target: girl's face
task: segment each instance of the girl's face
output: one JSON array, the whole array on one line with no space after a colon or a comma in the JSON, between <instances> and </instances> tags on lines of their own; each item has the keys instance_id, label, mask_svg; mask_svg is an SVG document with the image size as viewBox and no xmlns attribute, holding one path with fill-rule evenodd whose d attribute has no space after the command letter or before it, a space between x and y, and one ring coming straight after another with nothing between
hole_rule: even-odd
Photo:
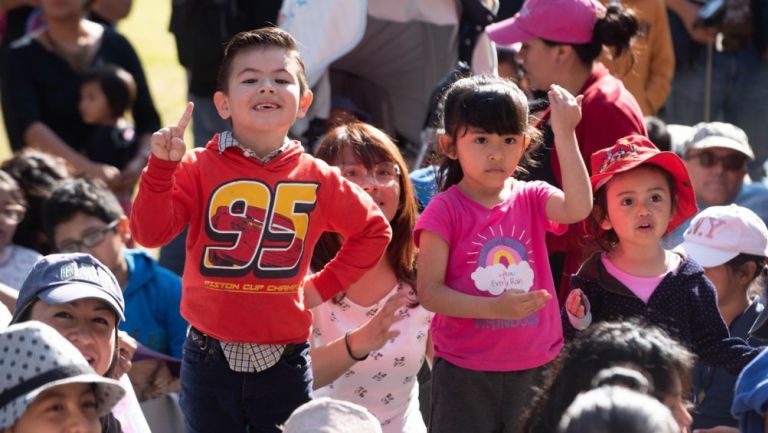
<instances>
[{"instance_id":1,"label":"girl's face","mask_svg":"<svg viewBox=\"0 0 768 433\"><path fill-rule=\"evenodd\" d=\"M80 91L79 111L84 122L91 125L109 125L115 122L113 118L107 97L102 90L101 85L97 82L87 82L82 85Z\"/></svg>"},{"instance_id":2,"label":"girl's face","mask_svg":"<svg viewBox=\"0 0 768 433\"><path fill-rule=\"evenodd\" d=\"M515 171L525 151L525 136L521 134L509 134L501 135L487 132L478 128L470 126L463 135L459 135L453 144L449 136L441 136L441 147L444 153L451 159L458 159L462 169L464 176L460 183L464 187L470 191L487 192L498 191L504 187L505 183Z\"/></svg>"},{"instance_id":3,"label":"girl's face","mask_svg":"<svg viewBox=\"0 0 768 433\"><path fill-rule=\"evenodd\" d=\"M536 38L522 44L518 57L525 70L525 76L528 82L528 86L535 90L548 90L551 84L556 83L554 74L558 69L558 64L557 60L558 52L558 46L548 46L540 39Z\"/></svg>"},{"instance_id":4,"label":"girl's face","mask_svg":"<svg viewBox=\"0 0 768 433\"><path fill-rule=\"evenodd\" d=\"M402 174L397 164L391 161L383 161L375 163L373 167L366 167L355 155L351 147L347 146L342 150L341 161L335 165L341 170L341 174L348 180L356 184L365 190L379 207L389 222L393 220L399 208L401 187L400 183Z\"/></svg>"},{"instance_id":5,"label":"girl's face","mask_svg":"<svg viewBox=\"0 0 768 433\"><path fill-rule=\"evenodd\" d=\"M0 251L2 251L5 247L11 243L19 222L23 219L26 209L22 206L12 197L11 193L8 189L0 187Z\"/></svg>"},{"instance_id":6,"label":"girl's face","mask_svg":"<svg viewBox=\"0 0 768 433\"><path fill-rule=\"evenodd\" d=\"M38 300L32 307L30 314L30 320L38 320L54 328L80 351L95 371L100 375L104 375L108 370L113 360L116 340L116 315L113 309L104 301L94 298L84 298L72 302L54 305Z\"/></svg>"},{"instance_id":7,"label":"girl's face","mask_svg":"<svg viewBox=\"0 0 768 433\"><path fill-rule=\"evenodd\" d=\"M75 383L53 387L43 392L31 403L23 414L12 427L6 430L13 433L62 433L67 432L90 433L97 433L101 431L101 427L97 413L97 401L92 385L85 383Z\"/></svg>"},{"instance_id":8,"label":"girl's face","mask_svg":"<svg viewBox=\"0 0 768 433\"><path fill-rule=\"evenodd\" d=\"M606 186L607 217L601 222L601 227L605 230L613 229L623 245L632 244L641 246L656 245L665 233L672 215L672 197L667 177L658 169L651 167L641 166L629 171L618 174L611 179Z\"/></svg>"}]
</instances>

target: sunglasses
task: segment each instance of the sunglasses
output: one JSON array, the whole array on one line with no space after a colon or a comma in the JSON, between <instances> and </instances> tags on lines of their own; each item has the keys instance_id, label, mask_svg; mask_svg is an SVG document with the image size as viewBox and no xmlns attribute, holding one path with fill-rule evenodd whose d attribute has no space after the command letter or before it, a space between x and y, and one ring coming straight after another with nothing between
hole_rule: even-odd
<instances>
[{"instance_id":1,"label":"sunglasses","mask_svg":"<svg viewBox=\"0 0 768 433\"><path fill-rule=\"evenodd\" d=\"M686 159L690 160L691 159L698 158L700 165L705 168L710 168L720 163L725 171L738 171L744 169L747 158L743 155L736 153L729 154L721 157L716 156L713 152L704 151L693 155L689 155Z\"/></svg>"}]
</instances>

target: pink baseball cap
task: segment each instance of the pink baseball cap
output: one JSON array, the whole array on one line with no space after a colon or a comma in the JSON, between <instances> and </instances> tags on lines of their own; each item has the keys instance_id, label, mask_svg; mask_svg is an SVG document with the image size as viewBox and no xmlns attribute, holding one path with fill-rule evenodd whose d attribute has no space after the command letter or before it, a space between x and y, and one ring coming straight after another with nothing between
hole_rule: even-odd
<instances>
[{"instance_id":1,"label":"pink baseball cap","mask_svg":"<svg viewBox=\"0 0 768 433\"><path fill-rule=\"evenodd\" d=\"M597 19L605 13L605 7L597 0L526 0L521 10L511 18L487 26L485 30L491 40L500 45L508 45L519 42L525 42L534 38L538 38L554 42L581 44L592 41L594 25Z\"/></svg>"}]
</instances>

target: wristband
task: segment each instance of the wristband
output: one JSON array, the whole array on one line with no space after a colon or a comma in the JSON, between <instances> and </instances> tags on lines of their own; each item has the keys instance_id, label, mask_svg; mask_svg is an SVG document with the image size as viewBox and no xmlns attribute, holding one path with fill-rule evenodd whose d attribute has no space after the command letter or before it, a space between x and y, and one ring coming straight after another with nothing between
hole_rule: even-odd
<instances>
[{"instance_id":1,"label":"wristband","mask_svg":"<svg viewBox=\"0 0 768 433\"><path fill-rule=\"evenodd\" d=\"M363 357L356 357L352 352L349 341L349 336L351 331L347 331L344 336L344 340L347 352L351 359L355 360L356 361L363 361L367 359L370 353L366 353Z\"/></svg>"}]
</instances>

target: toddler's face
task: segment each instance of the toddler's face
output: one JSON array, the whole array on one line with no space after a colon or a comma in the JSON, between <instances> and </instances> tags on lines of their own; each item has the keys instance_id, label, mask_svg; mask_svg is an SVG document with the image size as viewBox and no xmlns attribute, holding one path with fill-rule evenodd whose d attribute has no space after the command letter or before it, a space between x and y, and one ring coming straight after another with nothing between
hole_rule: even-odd
<instances>
[{"instance_id":1,"label":"toddler's face","mask_svg":"<svg viewBox=\"0 0 768 433\"><path fill-rule=\"evenodd\" d=\"M601 227L605 230L613 229L622 243L642 245L657 245L661 237L665 234L674 210L672 206L672 195L667 178L660 169L649 166L641 166L629 171L618 174L611 179L606 186L607 218L601 222Z\"/></svg>"},{"instance_id":2,"label":"toddler's face","mask_svg":"<svg viewBox=\"0 0 768 433\"><path fill-rule=\"evenodd\" d=\"M106 96L97 82L89 82L82 85L80 91L80 95L79 110L82 118L85 123L93 125L108 125L114 122Z\"/></svg>"},{"instance_id":3,"label":"toddler's face","mask_svg":"<svg viewBox=\"0 0 768 433\"><path fill-rule=\"evenodd\" d=\"M19 223L25 215L26 209L18 203L7 189L0 188L0 251L11 243L17 227Z\"/></svg>"},{"instance_id":4,"label":"toddler's face","mask_svg":"<svg viewBox=\"0 0 768 433\"><path fill-rule=\"evenodd\" d=\"M85 433L98 433L101 429L97 413L97 401L92 385L87 383L74 383L53 387L43 392L36 398L10 430L15 433L59 433L75 431Z\"/></svg>"}]
</instances>

